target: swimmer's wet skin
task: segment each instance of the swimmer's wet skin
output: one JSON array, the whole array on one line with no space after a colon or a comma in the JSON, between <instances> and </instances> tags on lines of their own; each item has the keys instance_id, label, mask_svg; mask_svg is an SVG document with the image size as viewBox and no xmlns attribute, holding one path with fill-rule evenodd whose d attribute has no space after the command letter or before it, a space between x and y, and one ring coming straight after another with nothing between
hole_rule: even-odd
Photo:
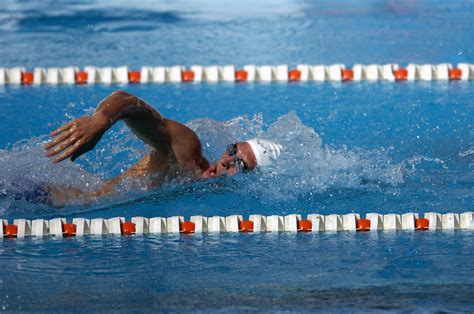
<instances>
[{"instance_id":1,"label":"swimmer's wet skin","mask_svg":"<svg viewBox=\"0 0 474 314\"><path fill-rule=\"evenodd\" d=\"M108 181L97 191L90 193L80 193L76 190L72 191L68 188L55 187L50 190L53 198L64 201L70 198L94 198L112 193L116 185L126 178L142 178L152 176L151 186L159 186L164 180L175 179L207 179L225 175L234 175L241 170L251 171L257 167L264 167L270 165L281 153L282 145L261 139L254 139L229 145L218 161L211 165L202 154L201 142L195 132L183 124L164 117L154 108L139 98L123 91L116 91L100 102L94 114L90 116L87 115L71 121L55 130L51 134L52 140L45 145L46 156L52 158L53 162L57 163L69 158L73 161L80 156L93 149L108 129L119 120L123 120L130 129L144 142L154 148L151 152L122 174Z\"/></svg>"}]
</instances>

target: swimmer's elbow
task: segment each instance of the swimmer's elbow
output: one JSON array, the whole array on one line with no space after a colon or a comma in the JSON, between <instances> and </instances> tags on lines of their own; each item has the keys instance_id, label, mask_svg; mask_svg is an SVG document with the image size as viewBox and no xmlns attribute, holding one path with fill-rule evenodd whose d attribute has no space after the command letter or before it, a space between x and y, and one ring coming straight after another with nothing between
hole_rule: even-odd
<instances>
[{"instance_id":1,"label":"swimmer's elbow","mask_svg":"<svg viewBox=\"0 0 474 314\"><path fill-rule=\"evenodd\" d=\"M133 95L125 91L121 90L114 90L111 94L111 96L133 96Z\"/></svg>"},{"instance_id":2,"label":"swimmer's elbow","mask_svg":"<svg viewBox=\"0 0 474 314\"><path fill-rule=\"evenodd\" d=\"M114 90L108 98L110 102L111 99L113 102L117 102L125 105L126 104L130 105L131 104L135 104L139 103L138 98L139 97L134 96L134 95L122 90Z\"/></svg>"}]
</instances>

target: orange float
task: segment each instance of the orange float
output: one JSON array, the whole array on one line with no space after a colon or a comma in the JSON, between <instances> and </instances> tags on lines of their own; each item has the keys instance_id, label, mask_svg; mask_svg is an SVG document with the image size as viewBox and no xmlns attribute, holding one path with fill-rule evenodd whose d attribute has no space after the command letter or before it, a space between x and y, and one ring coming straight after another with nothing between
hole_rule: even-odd
<instances>
[{"instance_id":1,"label":"orange float","mask_svg":"<svg viewBox=\"0 0 474 314\"><path fill-rule=\"evenodd\" d=\"M33 84L34 80L34 74L31 72L23 72L21 77L22 83L22 84L26 85L30 85Z\"/></svg>"},{"instance_id":2,"label":"orange float","mask_svg":"<svg viewBox=\"0 0 474 314\"><path fill-rule=\"evenodd\" d=\"M87 82L88 77L88 73L83 71L78 71L80 72L76 72L75 76L76 84L86 84Z\"/></svg>"},{"instance_id":3,"label":"orange float","mask_svg":"<svg viewBox=\"0 0 474 314\"><path fill-rule=\"evenodd\" d=\"M457 68L454 68L449 70L449 79L452 80L460 80L462 75L462 70Z\"/></svg>"},{"instance_id":4,"label":"orange float","mask_svg":"<svg viewBox=\"0 0 474 314\"><path fill-rule=\"evenodd\" d=\"M122 235L132 235L136 233L136 224L131 222L123 222L121 225L121 231Z\"/></svg>"},{"instance_id":5,"label":"orange float","mask_svg":"<svg viewBox=\"0 0 474 314\"><path fill-rule=\"evenodd\" d=\"M141 81L141 73L137 71L129 71L128 74L129 83L140 83Z\"/></svg>"},{"instance_id":6,"label":"orange float","mask_svg":"<svg viewBox=\"0 0 474 314\"><path fill-rule=\"evenodd\" d=\"M248 75L247 71L243 70L237 70L235 73L235 80L238 82L242 82L247 81L248 77Z\"/></svg>"},{"instance_id":7,"label":"orange float","mask_svg":"<svg viewBox=\"0 0 474 314\"><path fill-rule=\"evenodd\" d=\"M289 81L300 81L301 79L301 71L297 69L294 69L289 71Z\"/></svg>"},{"instance_id":8,"label":"orange float","mask_svg":"<svg viewBox=\"0 0 474 314\"><path fill-rule=\"evenodd\" d=\"M369 231L371 226L371 221L368 219L358 219L356 222L356 230L359 231L363 232L365 231Z\"/></svg>"},{"instance_id":9,"label":"orange float","mask_svg":"<svg viewBox=\"0 0 474 314\"><path fill-rule=\"evenodd\" d=\"M343 69L342 72L342 80L345 81L352 81L354 76L353 70L349 69Z\"/></svg>"},{"instance_id":10,"label":"orange float","mask_svg":"<svg viewBox=\"0 0 474 314\"><path fill-rule=\"evenodd\" d=\"M195 233L195 224L194 222L186 221L181 224L181 233L187 234L194 233Z\"/></svg>"},{"instance_id":11,"label":"orange float","mask_svg":"<svg viewBox=\"0 0 474 314\"><path fill-rule=\"evenodd\" d=\"M75 224L69 223L67 223L62 225L63 236L68 237L72 237L76 235L77 230L77 226Z\"/></svg>"},{"instance_id":12,"label":"orange float","mask_svg":"<svg viewBox=\"0 0 474 314\"><path fill-rule=\"evenodd\" d=\"M18 226L14 225L5 225L4 228L4 236L7 238L16 238L18 233Z\"/></svg>"},{"instance_id":13,"label":"orange float","mask_svg":"<svg viewBox=\"0 0 474 314\"><path fill-rule=\"evenodd\" d=\"M401 68L397 70L396 69L393 73L396 81L402 81L407 80L408 72L406 69L402 68Z\"/></svg>"},{"instance_id":14,"label":"orange float","mask_svg":"<svg viewBox=\"0 0 474 314\"><path fill-rule=\"evenodd\" d=\"M301 220L297 221L297 228L298 232L311 232L312 230L312 221L308 220Z\"/></svg>"},{"instance_id":15,"label":"orange float","mask_svg":"<svg viewBox=\"0 0 474 314\"><path fill-rule=\"evenodd\" d=\"M428 230L429 228L429 220L425 218L419 218L415 220L415 230Z\"/></svg>"},{"instance_id":16,"label":"orange float","mask_svg":"<svg viewBox=\"0 0 474 314\"><path fill-rule=\"evenodd\" d=\"M182 70L182 81L185 82L192 82L194 81L194 77L195 75L193 71L188 70L184 70L183 72Z\"/></svg>"},{"instance_id":17,"label":"orange float","mask_svg":"<svg viewBox=\"0 0 474 314\"><path fill-rule=\"evenodd\" d=\"M254 227L254 223L251 221L248 220L244 220L239 222L239 231L242 232L253 232Z\"/></svg>"}]
</instances>

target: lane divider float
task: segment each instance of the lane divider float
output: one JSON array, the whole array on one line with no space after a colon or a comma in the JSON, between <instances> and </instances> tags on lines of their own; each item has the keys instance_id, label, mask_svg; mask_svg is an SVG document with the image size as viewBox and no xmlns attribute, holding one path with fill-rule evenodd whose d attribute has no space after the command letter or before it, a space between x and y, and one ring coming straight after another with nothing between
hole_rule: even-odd
<instances>
[{"instance_id":1,"label":"lane divider float","mask_svg":"<svg viewBox=\"0 0 474 314\"><path fill-rule=\"evenodd\" d=\"M114 84L157 83L244 82L323 82L327 81L338 82L381 81L441 81L474 80L474 64L460 63L454 68L451 63L433 64L416 64L410 63L404 69L397 64L372 64L368 65L356 64L349 68L342 64L324 65L313 65L301 64L290 70L289 65L264 66L247 65L240 69L233 65L219 66L209 66L193 65L188 69L183 66L161 67L142 66L139 71L130 69L126 66L115 67L99 67L87 66L83 69L73 66L62 68L34 68L32 72L23 67L5 68L0 67L0 85L12 84L35 85L48 84L52 85L63 84Z\"/></svg>"},{"instance_id":2,"label":"lane divider float","mask_svg":"<svg viewBox=\"0 0 474 314\"><path fill-rule=\"evenodd\" d=\"M187 222L183 216L144 218L146 217L133 217L130 221L126 221L124 217L114 217L109 219L99 218L90 219L82 218L74 218L69 224L65 218L55 218L50 220L40 219L31 220L23 219L15 219L11 225L7 220L0 220L0 238L19 238L32 237L41 238L49 236L58 238L71 237L117 235L138 235L171 233L175 234L232 233L289 232L333 232L346 231L363 232L374 231L427 230L474 230L474 212L440 214L432 212L425 213L422 219L414 212L402 214L390 214L366 213L365 218L361 218L360 214L352 213L342 215L334 214L328 215L310 214L304 219L298 214L265 216L257 214L250 215L246 221L242 215L220 216L207 217L203 216L191 216Z\"/></svg>"}]
</instances>

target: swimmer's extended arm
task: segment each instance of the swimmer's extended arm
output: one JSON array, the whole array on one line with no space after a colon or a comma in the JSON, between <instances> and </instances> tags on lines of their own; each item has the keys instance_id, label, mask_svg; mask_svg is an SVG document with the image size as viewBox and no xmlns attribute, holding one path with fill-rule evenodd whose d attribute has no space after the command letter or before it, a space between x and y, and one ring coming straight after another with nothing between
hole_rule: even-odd
<instances>
[{"instance_id":1,"label":"swimmer's extended arm","mask_svg":"<svg viewBox=\"0 0 474 314\"><path fill-rule=\"evenodd\" d=\"M170 149L171 136L166 126L167 120L156 110L142 100L132 95L122 91L117 91L101 101L95 113L91 116L85 116L74 120L62 126L51 133L53 140L45 145L46 153L48 157L56 156L52 161L59 162L70 157L72 161L88 151L92 150L99 141L103 135L113 124L119 120L124 120L134 133L145 142L166 155Z\"/></svg>"}]
</instances>

